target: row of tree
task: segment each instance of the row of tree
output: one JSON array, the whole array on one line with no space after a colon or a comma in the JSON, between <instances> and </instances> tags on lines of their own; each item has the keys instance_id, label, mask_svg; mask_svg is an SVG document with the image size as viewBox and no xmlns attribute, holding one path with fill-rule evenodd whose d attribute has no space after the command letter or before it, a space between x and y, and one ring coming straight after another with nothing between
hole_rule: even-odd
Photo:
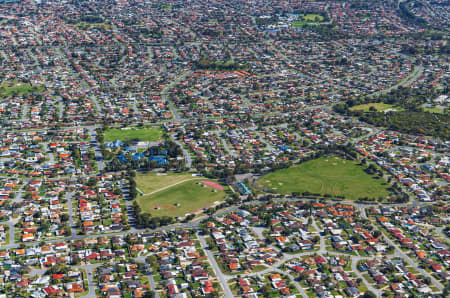
<instances>
[{"instance_id":1,"label":"row of tree","mask_svg":"<svg viewBox=\"0 0 450 298\"><path fill-rule=\"evenodd\" d=\"M212 61L210 57L205 57L195 62L195 67L199 69L211 70L222 71L231 71L248 70L250 69L250 65L232 61L224 61L226 62L218 61Z\"/></svg>"}]
</instances>

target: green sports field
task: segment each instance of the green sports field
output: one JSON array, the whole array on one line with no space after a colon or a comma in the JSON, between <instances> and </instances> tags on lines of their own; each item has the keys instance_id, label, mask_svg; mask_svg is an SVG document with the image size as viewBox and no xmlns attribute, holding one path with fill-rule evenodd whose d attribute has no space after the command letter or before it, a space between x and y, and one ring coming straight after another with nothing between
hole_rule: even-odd
<instances>
[{"instance_id":1,"label":"green sports field","mask_svg":"<svg viewBox=\"0 0 450 298\"><path fill-rule=\"evenodd\" d=\"M179 182L175 182L171 185L165 186L163 190L155 192L155 193L136 197L137 202L144 212L148 212L154 216L183 216L188 213L201 209L217 201L224 201L226 195L225 188L221 190L211 187L204 187L204 185L201 181L217 182L213 180L203 179L196 179L192 177L193 180Z\"/></svg>"},{"instance_id":2,"label":"green sports field","mask_svg":"<svg viewBox=\"0 0 450 298\"><path fill-rule=\"evenodd\" d=\"M270 173L262 177L257 183L262 186L272 190L278 193L287 194L294 192L305 192L325 194L329 194L333 196L345 196L345 199L356 200L361 197L386 197L389 193L382 179L375 179L363 171L364 167L359 165L356 161L345 160L341 158L332 156L333 157L324 157Z\"/></svg>"},{"instance_id":3,"label":"green sports field","mask_svg":"<svg viewBox=\"0 0 450 298\"><path fill-rule=\"evenodd\" d=\"M106 130L104 134L104 141L107 142L118 140L124 141L129 140L139 139L141 141L157 141L163 139L163 131L158 127L148 127L146 128L132 128L128 129L112 128Z\"/></svg>"},{"instance_id":4,"label":"green sports field","mask_svg":"<svg viewBox=\"0 0 450 298\"><path fill-rule=\"evenodd\" d=\"M322 22L324 19L325 18L321 15L317 14L307 14L305 15L300 15L298 19L297 20L292 22L292 26L295 28L302 27L307 24L318 23Z\"/></svg>"},{"instance_id":5,"label":"green sports field","mask_svg":"<svg viewBox=\"0 0 450 298\"><path fill-rule=\"evenodd\" d=\"M157 173L152 172L148 173L138 173L134 179L139 190L146 194L150 193L155 191L169 186L180 182L186 180L190 180L194 178L198 178L199 177L194 177L190 174L186 173Z\"/></svg>"}]
</instances>

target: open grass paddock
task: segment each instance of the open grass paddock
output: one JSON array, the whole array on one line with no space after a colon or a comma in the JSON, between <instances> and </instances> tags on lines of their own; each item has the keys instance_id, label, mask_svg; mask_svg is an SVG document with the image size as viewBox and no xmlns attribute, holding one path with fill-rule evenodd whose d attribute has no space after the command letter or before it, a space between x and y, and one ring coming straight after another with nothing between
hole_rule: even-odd
<instances>
[{"instance_id":1,"label":"open grass paddock","mask_svg":"<svg viewBox=\"0 0 450 298\"><path fill-rule=\"evenodd\" d=\"M327 194L334 196L345 196L345 199L356 200L361 197L384 197L389 195L387 187L382 179L376 179L364 172L364 167L358 164L358 162L346 160L335 156L324 157L270 173L264 176L257 181L258 186L265 187L280 194L290 194L293 192L303 192L318 193L322 195Z\"/></svg>"},{"instance_id":2,"label":"open grass paddock","mask_svg":"<svg viewBox=\"0 0 450 298\"><path fill-rule=\"evenodd\" d=\"M114 128L107 129L104 133L104 141L109 142L117 140L121 140L122 141L139 139L141 141L157 141L163 139L163 131L158 127L148 127L146 128L132 128L128 129Z\"/></svg>"}]
</instances>

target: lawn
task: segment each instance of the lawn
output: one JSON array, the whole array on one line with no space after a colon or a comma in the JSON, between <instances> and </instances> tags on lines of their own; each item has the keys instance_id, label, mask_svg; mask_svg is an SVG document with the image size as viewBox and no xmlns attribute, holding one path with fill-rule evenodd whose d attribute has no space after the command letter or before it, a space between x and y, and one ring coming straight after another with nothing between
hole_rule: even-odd
<instances>
[{"instance_id":1,"label":"lawn","mask_svg":"<svg viewBox=\"0 0 450 298\"><path fill-rule=\"evenodd\" d=\"M312 22L316 22L319 21L319 22L324 20L324 17L322 15L316 14L305 14L307 15L303 15L300 17L304 20Z\"/></svg>"},{"instance_id":2,"label":"lawn","mask_svg":"<svg viewBox=\"0 0 450 298\"><path fill-rule=\"evenodd\" d=\"M434 113L444 114L445 108L443 107L440 108L436 107L423 107L423 110L427 112Z\"/></svg>"},{"instance_id":3,"label":"lawn","mask_svg":"<svg viewBox=\"0 0 450 298\"><path fill-rule=\"evenodd\" d=\"M163 139L163 131L158 127L147 127L145 128L132 128L128 129L114 128L107 129L104 134L104 141L107 142L118 140L124 141L129 140L139 139L141 141L157 141Z\"/></svg>"},{"instance_id":4,"label":"lawn","mask_svg":"<svg viewBox=\"0 0 450 298\"><path fill-rule=\"evenodd\" d=\"M332 156L330 157L324 157L270 173L262 177L259 181L259 186L263 186L279 193L290 194L293 192L303 192L320 193L321 195L328 194L335 196L345 196L346 199L356 200L361 197L383 197L389 194L381 179L376 179L370 176L363 171L364 168L355 161L344 160L338 157Z\"/></svg>"},{"instance_id":5,"label":"lawn","mask_svg":"<svg viewBox=\"0 0 450 298\"><path fill-rule=\"evenodd\" d=\"M378 111L385 111L389 109L402 110L404 109L400 108L394 106L390 104L378 103L369 103L367 104L363 104L351 107L350 109L351 111L360 110L364 112L369 112L371 107L373 107Z\"/></svg>"},{"instance_id":6,"label":"lawn","mask_svg":"<svg viewBox=\"0 0 450 298\"><path fill-rule=\"evenodd\" d=\"M203 187L203 183L200 181L207 181L214 182L216 181L204 179L205 180L194 180L186 181L153 194L149 195L140 196L137 198L137 202L144 211L148 212L154 216L183 216L190 212L199 210L216 201L223 201L225 198L225 190L219 190L212 187ZM179 206L175 205L179 202Z\"/></svg>"},{"instance_id":7,"label":"lawn","mask_svg":"<svg viewBox=\"0 0 450 298\"><path fill-rule=\"evenodd\" d=\"M39 93L43 92L44 88L41 86L32 86L31 84L22 82L20 81L15 80L13 81L5 82L1 84L0 85L0 98L8 98L14 96L21 96L33 93Z\"/></svg>"},{"instance_id":8,"label":"lawn","mask_svg":"<svg viewBox=\"0 0 450 298\"><path fill-rule=\"evenodd\" d=\"M147 194L156 190L161 189L188 179L199 178L194 176L193 178L191 174L183 173L156 173L150 172L152 173L137 173L135 180L138 189L142 191L143 193Z\"/></svg>"},{"instance_id":9,"label":"lawn","mask_svg":"<svg viewBox=\"0 0 450 298\"><path fill-rule=\"evenodd\" d=\"M160 9L161 8L168 9L170 10L173 9L173 5L168 4L164 4L163 3L159 4Z\"/></svg>"},{"instance_id":10,"label":"lawn","mask_svg":"<svg viewBox=\"0 0 450 298\"><path fill-rule=\"evenodd\" d=\"M292 22L292 26L295 28L303 27L303 25L314 23L319 23L323 21L324 19L325 18L321 15L317 14L307 14L305 15L300 15L296 21Z\"/></svg>"}]
</instances>

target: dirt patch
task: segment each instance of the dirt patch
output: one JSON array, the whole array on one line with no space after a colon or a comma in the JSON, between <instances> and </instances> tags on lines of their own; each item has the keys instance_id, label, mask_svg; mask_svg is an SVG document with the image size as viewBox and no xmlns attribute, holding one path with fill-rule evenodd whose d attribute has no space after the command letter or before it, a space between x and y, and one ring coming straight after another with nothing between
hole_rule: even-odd
<instances>
[{"instance_id":1,"label":"dirt patch","mask_svg":"<svg viewBox=\"0 0 450 298\"><path fill-rule=\"evenodd\" d=\"M220 184L210 181L202 181L203 184L207 187L211 187L219 190L223 190L223 188Z\"/></svg>"}]
</instances>

